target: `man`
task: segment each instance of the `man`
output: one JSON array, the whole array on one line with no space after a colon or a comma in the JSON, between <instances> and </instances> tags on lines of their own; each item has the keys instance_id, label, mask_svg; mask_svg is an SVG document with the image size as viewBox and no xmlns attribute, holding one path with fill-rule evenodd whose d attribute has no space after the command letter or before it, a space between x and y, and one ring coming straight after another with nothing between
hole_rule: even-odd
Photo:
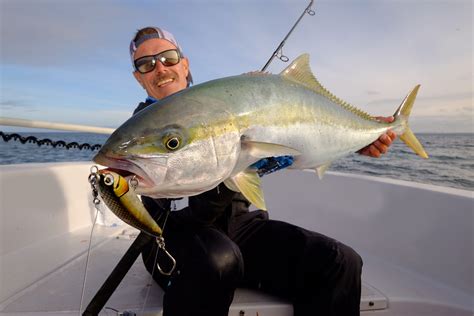
<instances>
[{"instance_id":1,"label":"man","mask_svg":"<svg viewBox=\"0 0 474 316\"><path fill-rule=\"evenodd\" d=\"M197 315L216 316L227 316L236 286L245 286L258 289L284 298L292 302L295 316L312 315L359 315L362 261L359 255L349 247L331 238L284 222L270 220L267 213L262 211L249 212L249 203L243 196L228 189L222 183L217 188L189 198L189 206L166 216L171 204L170 199L152 199L143 196L142 200L148 211L163 225L167 248L177 260L177 268L170 277L162 274L156 270L156 260L166 269L171 263L162 252L157 252L156 243L150 243L142 253L145 266L164 291L163 316ZM138 31L131 43L130 52L136 79L148 94L146 102L140 103L134 113L156 101L186 88L193 82L188 61L172 34L156 27L148 27ZM361 150L361 154L377 157L386 152L396 135L389 132L371 145ZM263 163L258 168L274 170L292 161L286 157L282 160L276 158L270 168Z\"/></svg>"}]
</instances>

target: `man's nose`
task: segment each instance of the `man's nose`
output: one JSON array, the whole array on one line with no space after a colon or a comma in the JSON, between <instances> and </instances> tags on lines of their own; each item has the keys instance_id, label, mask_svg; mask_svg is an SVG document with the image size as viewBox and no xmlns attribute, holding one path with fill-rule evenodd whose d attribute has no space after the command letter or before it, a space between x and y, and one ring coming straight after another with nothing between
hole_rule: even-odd
<instances>
[{"instance_id":1,"label":"man's nose","mask_svg":"<svg viewBox=\"0 0 474 316\"><path fill-rule=\"evenodd\" d=\"M163 72L163 70L167 68L167 67L162 64L158 59L156 62L155 69L155 71L159 72Z\"/></svg>"}]
</instances>

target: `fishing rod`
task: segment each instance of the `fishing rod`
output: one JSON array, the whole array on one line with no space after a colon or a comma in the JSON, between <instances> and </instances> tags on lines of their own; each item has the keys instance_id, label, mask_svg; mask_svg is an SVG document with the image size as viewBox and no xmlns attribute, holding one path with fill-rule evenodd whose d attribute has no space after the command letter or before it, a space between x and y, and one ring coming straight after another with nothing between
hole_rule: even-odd
<instances>
[{"instance_id":1,"label":"fishing rod","mask_svg":"<svg viewBox=\"0 0 474 316\"><path fill-rule=\"evenodd\" d=\"M43 121L21 119L5 117L0 117L0 126L9 126L46 129L93 133L111 135L115 129L111 128L71 124ZM22 144L29 143L37 144L39 146L52 146L52 148L63 148L68 149L73 148L81 150L85 149L88 150L97 150L101 148L100 144L93 145L88 143L79 144L77 141L67 142L62 140L54 141L48 138L41 139L35 136L23 136L16 133L5 133L0 130L0 137L3 141L8 142L11 140L16 141L20 141Z\"/></svg>"},{"instance_id":2,"label":"fishing rod","mask_svg":"<svg viewBox=\"0 0 474 316\"><path fill-rule=\"evenodd\" d=\"M99 127L82 125L61 123L50 122L46 121L30 120L13 118L5 117L0 117L0 125L5 126L11 126L32 128L36 128L49 129L70 131L83 132L103 134L112 134L115 129L111 128Z\"/></svg>"},{"instance_id":3,"label":"fishing rod","mask_svg":"<svg viewBox=\"0 0 474 316\"><path fill-rule=\"evenodd\" d=\"M304 16L306 14L313 16L315 15L315 11L311 9L312 3L313 5L314 0L311 0L310 2L296 22L273 53L267 62L264 66L261 71L264 72L275 57L278 57L281 61L286 62L288 62L289 58L287 56L283 55L282 49L286 42L286 41L296 27Z\"/></svg>"}]
</instances>

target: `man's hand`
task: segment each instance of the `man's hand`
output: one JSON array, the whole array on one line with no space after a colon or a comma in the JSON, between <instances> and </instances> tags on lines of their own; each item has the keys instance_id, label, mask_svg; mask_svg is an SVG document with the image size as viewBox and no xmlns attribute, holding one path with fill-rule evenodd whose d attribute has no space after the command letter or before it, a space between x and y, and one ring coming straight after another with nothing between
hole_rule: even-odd
<instances>
[{"instance_id":1,"label":"man's hand","mask_svg":"<svg viewBox=\"0 0 474 316\"><path fill-rule=\"evenodd\" d=\"M383 154L384 154L388 151L389 147L396 138L398 136L392 130L388 130L385 134L381 135L378 140L367 146L358 151L359 154L371 157L379 158ZM392 117L376 117L376 119L380 121L389 123L393 121L395 117L391 116Z\"/></svg>"}]
</instances>

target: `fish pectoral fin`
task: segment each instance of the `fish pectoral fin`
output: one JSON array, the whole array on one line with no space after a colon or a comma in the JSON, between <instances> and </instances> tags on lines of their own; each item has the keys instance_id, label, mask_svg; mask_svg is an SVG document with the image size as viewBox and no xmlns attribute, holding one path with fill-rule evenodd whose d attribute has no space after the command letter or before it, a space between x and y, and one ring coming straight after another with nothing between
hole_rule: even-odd
<instances>
[{"instance_id":1,"label":"fish pectoral fin","mask_svg":"<svg viewBox=\"0 0 474 316\"><path fill-rule=\"evenodd\" d=\"M231 178L229 178L223 181L223 182L226 187L235 192L241 192L239 188L236 185L233 179Z\"/></svg>"},{"instance_id":2,"label":"fish pectoral fin","mask_svg":"<svg viewBox=\"0 0 474 316\"><path fill-rule=\"evenodd\" d=\"M262 158L282 156L288 155L291 156L297 156L301 154L298 150L282 145L271 143L262 142L246 140L241 141L242 150L247 151L250 156L257 158Z\"/></svg>"},{"instance_id":3,"label":"fish pectoral fin","mask_svg":"<svg viewBox=\"0 0 474 316\"><path fill-rule=\"evenodd\" d=\"M316 168L316 171L320 180L322 180L323 177L328 168L331 166L332 162L330 162Z\"/></svg>"},{"instance_id":4,"label":"fish pectoral fin","mask_svg":"<svg viewBox=\"0 0 474 316\"><path fill-rule=\"evenodd\" d=\"M232 182L231 186L233 185L253 204L259 209L266 210L266 207L263 193L261 189L261 182L260 178L254 169L248 169L243 171L228 179L224 182L229 189L234 190L228 184Z\"/></svg>"}]
</instances>

